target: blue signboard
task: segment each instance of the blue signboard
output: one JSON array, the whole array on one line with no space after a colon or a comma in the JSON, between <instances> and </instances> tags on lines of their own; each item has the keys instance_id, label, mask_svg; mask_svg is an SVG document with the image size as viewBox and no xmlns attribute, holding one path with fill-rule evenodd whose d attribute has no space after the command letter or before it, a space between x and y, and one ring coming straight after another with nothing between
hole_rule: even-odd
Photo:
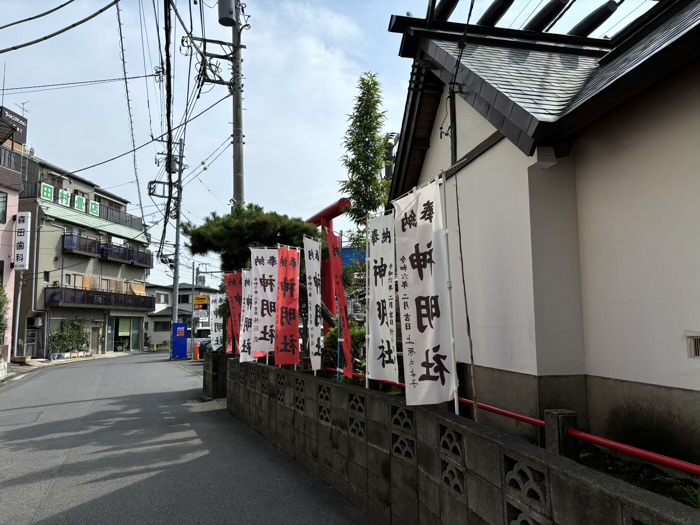
<instances>
[{"instance_id":1,"label":"blue signboard","mask_svg":"<svg viewBox=\"0 0 700 525\"><path fill-rule=\"evenodd\" d=\"M187 359L188 330L187 323L174 323L171 354L171 359Z\"/></svg>"},{"instance_id":2,"label":"blue signboard","mask_svg":"<svg viewBox=\"0 0 700 525\"><path fill-rule=\"evenodd\" d=\"M361 264L365 262L365 250L354 247L348 246L343 246L341 249L341 256L343 267L346 267L352 265L356 266L358 261Z\"/></svg>"}]
</instances>

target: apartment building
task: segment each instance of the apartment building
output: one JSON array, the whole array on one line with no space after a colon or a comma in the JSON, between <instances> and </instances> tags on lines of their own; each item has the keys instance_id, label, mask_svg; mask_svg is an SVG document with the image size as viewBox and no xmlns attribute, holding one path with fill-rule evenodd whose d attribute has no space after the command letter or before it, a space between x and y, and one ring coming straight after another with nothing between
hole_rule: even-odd
<instances>
[{"instance_id":1,"label":"apartment building","mask_svg":"<svg viewBox=\"0 0 700 525\"><path fill-rule=\"evenodd\" d=\"M29 253L29 269L17 277L23 279L19 322L18 354L39 357L47 356L47 342L50 333L61 329L66 321L80 319L88 325L90 332L90 350L94 353L143 349L144 321L147 313L154 309L155 299L146 295L145 284L149 270L153 267L153 255L148 249L148 240L142 219L126 212L128 201L87 180L24 151L11 153L14 166L19 168L24 188L19 197L19 210L32 213L32 241Z\"/></svg>"}]
</instances>

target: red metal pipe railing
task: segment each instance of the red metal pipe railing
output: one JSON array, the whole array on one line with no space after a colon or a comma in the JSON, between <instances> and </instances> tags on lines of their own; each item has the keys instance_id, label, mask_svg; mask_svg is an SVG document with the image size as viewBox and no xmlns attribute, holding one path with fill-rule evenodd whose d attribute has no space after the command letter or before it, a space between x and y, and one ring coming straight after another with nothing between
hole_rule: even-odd
<instances>
[{"instance_id":1,"label":"red metal pipe railing","mask_svg":"<svg viewBox=\"0 0 700 525\"><path fill-rule=\"evenodd\" d=\"M651 462L691 474L700 476L700 466L635 447L627 445L574 429L569 429L568 434L570 437L613 450Z\"/></svg>"},{"instance_id":2,"label":"red metal pipe railing","mask_svg":"<svg viewBox=\"0 0 700 525\"><path fill-rule=\"evenodd\" d=\"M494 413L530 424L539 427L544 428L545 424L544 420L539 419L523 415L513 412L488 405L482 403L478 403L478 409ZM381 383L405 389L405 384L397 383L386 380L372 380ZM458 399L459 403L464 405L473 406L474 402L468 399L459 397ZM353 373L354 378L362 379L366 378L363 374ZM326 368L326 370L333 373L337 373L339 371L334 368Z\"/></svg>"},{"instance_id":3,"label":"red metal pipe railing","mask_svg":"<svg viewBox=\"0 0 700 525\"><path fill-rule=\"evenodd\" d=\"M690 474L700 476L700 465L694 464L649 451L590 434L576 429L569 429L567 433L570 437L638 458ZM527 416L481 403L476 404L479 409L530 424L541 428L545 428L544 420ZM384 380L374 380L381 383L406 389L405 384ZM473 407L474 402L469 399L458 397L458 403ZM360 379L366 378L363 374L353 373L353 377ZM339 369L333 368L325 368L330 372L337 373Z\"/></svg>"}]
</instances>

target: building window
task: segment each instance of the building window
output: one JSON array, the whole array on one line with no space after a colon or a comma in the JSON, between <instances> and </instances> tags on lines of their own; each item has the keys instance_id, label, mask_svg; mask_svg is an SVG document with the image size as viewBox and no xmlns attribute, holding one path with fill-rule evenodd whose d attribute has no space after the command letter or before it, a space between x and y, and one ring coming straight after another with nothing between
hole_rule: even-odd
<instances>
[{"instance_id":1,"label":"building window","mask_svg":"<svg viewBox=\"0 0 700 525\"><path fill-rule=\"evenodd\" d=\"M48 271L44 271L43 274L44 281L48 283L50 279L50 272Z\"/></svg>"},{"instance_id":2,"label":"building window","mask_svg":"<svg viewBox=\"0 0 700 525\"><path fill-rule=\"evenodd\" d=\"M166 293L156 293L156 302L160 304L166 304L166 306L169 302L169 295Z\"/></svg>"},{"instance_id":3,"label":"building window","mask_svg":"<svg viewBox=\"0 0 700 525\"><path fill-rule=\"evenodd\" d=\"M190 296L187 294L182 294L178 296L178 302L181 304L189 304L190 300Z\"/></svg>"},{"instance_id":4,"label":"building window","mask_svg":"<svg viewBox=\"0 0 700 525\"><path fill-rule=\"evenodd\" d=\"M148 332L149 324L148 322L144 322L144 330Z\"/></svg>"},{"instance_id":5,"label":"building window","mask_svg":"<svg viewBox=\"0 0 700 525\"><path fill-rule=\"evenodd\" d=\"M170 321L154 321L153 324L153 331L156 332L169 332L170 330Z\"/></svg>"},{"instance_id":6,"label":"building window","mask_svg":"<svg viewBox=\"0 0 700 525\"><path fill-rule=\"evenodd\" d=\"M0 192L0 223L6 223L7 217L7 210L8 194L4 192Z\"/></svg>"}]
</instances>

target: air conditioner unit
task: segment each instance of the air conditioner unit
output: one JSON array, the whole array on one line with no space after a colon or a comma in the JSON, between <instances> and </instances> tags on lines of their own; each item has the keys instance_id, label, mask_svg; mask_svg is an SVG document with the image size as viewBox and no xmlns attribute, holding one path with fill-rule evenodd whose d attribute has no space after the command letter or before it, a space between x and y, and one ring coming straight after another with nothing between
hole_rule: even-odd
<instances>
[{"instance_id":1,"label":"air conditioner unit","mask_svg":"<svg viewBox=\"0 0 700 525\"><path fill-rule=\"evenodd\" d=\"M54 282L53 280L52 286L59 286L60 284L61 283L57 280L55 280Z\"/></svg>"}]
</instances>

